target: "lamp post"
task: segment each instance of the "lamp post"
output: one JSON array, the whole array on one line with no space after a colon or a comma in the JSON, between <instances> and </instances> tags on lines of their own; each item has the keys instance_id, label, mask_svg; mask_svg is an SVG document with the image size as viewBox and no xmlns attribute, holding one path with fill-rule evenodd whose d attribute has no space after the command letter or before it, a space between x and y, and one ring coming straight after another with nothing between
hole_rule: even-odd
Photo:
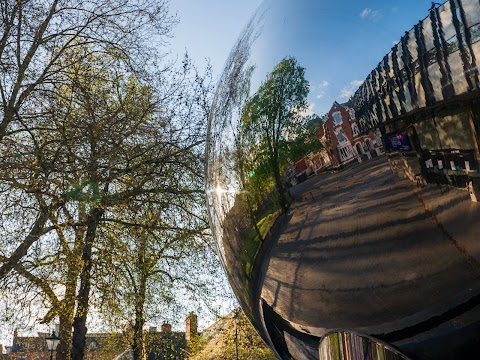
<instances>
[{"instance_id":1,"label":"lamp post","mask_svg":"<svg viewBox=\"0 0 480 360\"><path fill-rule=\"evenodd\" d=\"M47 344L47 347L50 352L50 360L53 360L53 351L55 351L60 341L60 339L55 333L55 331L53 331L51 336L47 336L45 339Z\"/></svg>"},{"instance_id":2,"label":"lamp post","mask_svg":"<svg viewBox=\"0 0 480 360\"><path fill-rule=\"evenodd\" d=\"M234 312L234 316L235 334L235 344L236 356L236 360L238 360L239 359L238 355L238 331L237 329L238 325L239 309L235 309Z\"/></svg>"}]
</instances>

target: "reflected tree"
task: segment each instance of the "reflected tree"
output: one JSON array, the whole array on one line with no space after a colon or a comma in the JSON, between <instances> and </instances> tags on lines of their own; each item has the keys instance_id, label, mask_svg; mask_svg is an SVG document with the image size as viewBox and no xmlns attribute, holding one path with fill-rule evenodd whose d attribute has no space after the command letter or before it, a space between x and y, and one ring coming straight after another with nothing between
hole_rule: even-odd
<instances>
[{"instance_id":1,"label":"reflected tree","mask_svg":"<svg viewBox=\"0 0 480 360\"><path fill-rule=\"evenodd\" d=\"M288 57L280 61L255 93L245 104L242 115L242 131L245 156L244 174L247 178L248 189L256 198L258 204L269 189L275 188L274 196L276 204L283 213L287 210L289 201L286 194L286 187L284 183L282 173L288 165L321 145L314 137L315 132L308 126L311 120L305 115L308 109L307 96L309 92L309 84L305 77L305 69L299 65L295 58Z\"/></svg>"}]
</instances>

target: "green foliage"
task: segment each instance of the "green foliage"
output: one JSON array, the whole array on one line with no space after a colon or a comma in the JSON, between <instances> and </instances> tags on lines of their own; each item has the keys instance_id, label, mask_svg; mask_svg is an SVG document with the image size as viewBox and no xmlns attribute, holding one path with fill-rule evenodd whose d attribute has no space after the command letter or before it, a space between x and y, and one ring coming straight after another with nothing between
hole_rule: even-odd
<instances>
[{"instance_id":1,"label":"green foliage","mask_svg":"<svg viewBox=\"0 0 480 360\"><path fill-rule=\"evenodd\" d=\"M267 234L267 233L273 225L275 222L281 211L277 211L273 213L268 213L266 216L259 220L257 224L258 227L261 235L264 238Z\"/></svg>"},{"instance_id":2,"label":"green foliage","mask_svg":"<svg viewBox=\"0 0 480 360\"><path fill-rule=\"evenodd\" d=\"M127 342L141 351L144 347L143 326L147 320L158 320L160 312L173 308L180 289L190 296L197 290L206 294L206 279L200 268L205 264L217 264L208 245L208 225L203 207L203 143L205 134L201 131L207 114L200 101L206 101L208 94L199 75L189 81L194 71L187 59L180 69L162 73L162 89L155 88L156 82L146 80L127 70L124 62L114 57L95 54L89 46L75 46L58 59L57 72L50 79L52 88L35 103L38 113L29 123L5 136L0 145L0 185L2 189L1 215L12 227L12 231L3 233L0 265L13 263L13 269L1 285L12 284L13 290L27 295L22 305L28 309L28 300L50 311L34 315L47 323L60 320L62 339L58 359L68 359L72 341L72 323L79 340L75 344L82 350L82 332L86 330L86 319L93 301L110 329L123 331ZM28 250L15 258L13 245ZM29 235L29 229L39 227L35 238ZM26 246L25 239L34 239Z\"/></svg>"},{"instance_id":3,"label":"green foliage","mask_svg":"<svg viewBox=\"0 0 480 360\"><path fill-rule=\"evenodd\" d=\"M239 94L237 103L226 102L215 108L220 108L229 114L226 118L239 119L238 123L234 121L238 135L235 141L235 150L223 156L234 162L236 169L239 174L243 192L236 194L233 207L229 208L224 220L224 236L229 239L231 249L226 249L229 253L227 257L231 267L238 268L238 279L241 286L236 290L248 305L248 296L244 289L248 289L255 258L267 234L281 213L286 211L290 200L286 191L283 176L285 168L300 157L321 146L320 142L316 141L316 128L311 126L311 117L305 116L309 86L305 78L305 70L292 58L285 58L275 67L255 94L250 96L250 78L255 68L249 67L239 73L235 82L229 83L228 89L222 89L228 93ZM242 109L238 114L233 109Z\"/></svg>"},{"instance_id":4,"label":"green foliage","mask_svg":"<svg viewBox=\"0 0 480 360\"><path fill-rule=\"evenodd\" d=\"M320 148L320 143L316 138L316 133L310 124L310 118L305 115L308 107L307 98L309 91L309 84L305 77L305 69L299 65L296 59L288 57L278 63L256 92L245 104L241 118L242 130L241 151L243 155L243 174L255 174L251 176L244 176L244 181L253 203L254 210L260 209L267 195L273 198L278 208L284 211L288 205L288 201L282 175L287 166L314 150ZM270 193L274 188L276 193Z\"/></svg>"},{"instance_id":5,"label":"green foliage","mask_svg":"<svg viewBox=\"0 0 480 360\"><path fill-rule=\"evenodd\" d=\"M232 360L236 359L236 341L238 341L238 359L245 360L273 360L277 358L268 347L266 347L262 340L246 316L240 309L236 310L218 321L203 332L197 341L195 347L191 347L191 356L190 360ZM234 317L235 311L239 311L237 321ZM234 331L236 326L237 332Z\"/></svg>"}]
</instances>

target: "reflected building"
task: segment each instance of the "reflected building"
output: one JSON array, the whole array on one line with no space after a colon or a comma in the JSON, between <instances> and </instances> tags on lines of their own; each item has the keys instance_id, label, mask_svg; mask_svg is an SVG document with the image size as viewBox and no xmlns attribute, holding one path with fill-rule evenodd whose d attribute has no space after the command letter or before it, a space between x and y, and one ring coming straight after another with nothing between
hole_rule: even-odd
<instances>
[{"instance_id":1,"label":"reflected building","mask_svg":"<svg viewBox=\"0 0 480 360\"><path fill-rule=\"evenodd\" d=\"M409 177L421 176L423 181L429 183L438 182L451 183L462 188L471 182L472 197L478 197L478 164L476 160L480 158L478 147L478 117L480 113L480 103L478 98L479 82L478 68L480 51L480 14L478 2L455 0L430 9L429 16L408 31L370 74L354 95L352 101L358 115L361 131L379 129L387 140L387 150L401 157L391 162ZM399 137L406 137L401 149L392 144L392 139L396 144Z\"/></svg>"},{"instance_id":2,"label":"reflected building","mask_svg":"<svg viewBox=\"0 0 480 360\"><path fill-rule=\"evenodd\" d=\"M361 162L383 154L383 145L380 132L376 129L375 133L370 129L365 132L360 132L355 113L355 109L348 107L345 103L343 106L335 101L328 113L324 118L323 131L324 136L320 139L325 145L325 149L329 155L331 163L335 166L345 165L353 161Z\"/></svg>"},{"instance_id":3,"label":"reflected building","mask_svg":"<svg viewBox=\"0 0 480 360\"><path fill-rule=\"evenodd\" d=\"M385 55L346 104L334 103L321 128L313 127L308 105L312 98L311 85L321 68L323 53L308 45L321 42L328 28L318 17L345 17L343 2L267 0L260 7L242 32L229 57L218 85L210 116L207 148L206 189L212 231L231 285L242 307L266 343L283 359L434 359L473 358L480 350L480 216L479 151L480 107L478 63L480 59L480 3L475 0L452 0L425 10L425 18L404 33L399 42ZM320 156L327 157L331 166L344 165L334 171L320 171L293 186L287 179L288 169ZM348 58L339 58L333 66L351 66ZM381 41L377 30L368 41ZM326 162L318 160L319 170Z\"/></svg>"}]
</instances>

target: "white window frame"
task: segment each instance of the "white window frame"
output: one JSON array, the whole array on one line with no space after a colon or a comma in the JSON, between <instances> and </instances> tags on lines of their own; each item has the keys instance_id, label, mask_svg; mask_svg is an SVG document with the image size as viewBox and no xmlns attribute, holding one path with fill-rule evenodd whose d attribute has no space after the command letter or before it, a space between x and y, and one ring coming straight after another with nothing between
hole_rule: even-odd
<instances>
[{"instance_id":1,"label":"white window frame","mask_svg":"<svg viewBox=\"0 0 480 360\"><path fill-rule=\"evenodd\" d=\"M353 150L350 144L348 143L347 143L343 145L339 145L338 148L337 146L340 157L341 162L348 160L354 157Z\"/></svg>"},{"instance_id":2,"label":"white window frame","mask_svg":"<svg viewBox=\"0 0 480 360\"><path fill-rule=\"evenodd\" d=\"M349 143L349 141L347 137L345 132L342 127L339 128L334 130L334 132L337 138L339 144L345 144ZM339 134L343 134L340 136L343 137L343 140L340 139Z\"/></svg>"},{"instance_id":3,"label":"white window frame","mask_svg":"<svg viewBox=\"0 0 480 360\"><path fill-rule=\"evenodd\" d=\"M343 123L343 119L342 115L340 111L337 111L332 113L332 117L335 125L338 126L342 124ZM338 124L337 119L339 116L340 121Z\"/></svg>"},{"instance_id":4,"label":"white window frame","mask_svg":"<svg viewBox=\"0 0 480 360\"><path fill-rule=\"evenodd\" d=\"M362 143L362 147L364 151L364 153L368 153L370 150L369 146L368 145L367 141L365 141Z\"/></svg>"},{"instance_id":5,"label":"white window frame","mask_svg":"<svg viewBox=\"0 0 480 360\"><path fill-rule=\"evenodd\" d=\"M349 115L351 119L352 120L356 120L355 111L353 108L349 108L348 111Z\"/></svg>"},{"instance_id":6,"label":"white window frame","mask_svg":"<svg viewBox=\"0 0 480 360\"><path fill-rule=\"evenodd\" d=\"M382 137L381 133L379 129L376 129L375 134L374 132L375 141L376 139L376 144L380 147L382 147L383 142L382 141Z\"/></svg>"},{"instance_id":7,"label":"white window frame","mask_svg":"<svg viewBox=\"0 0 480 360\"><path fill-rule=\"evenodd\" d=\"M361 142L356 142L354 147L358 154L358 155L360 155L364 154L364 150ZM362 152L358 153L357 146L358 145L361 150L361 151Z\"/></svg>"},{"instance_id":8,"label":"white window frame","mask_svg":"<svg viewBox=\"0 0 480 360\"><path fill-rule=\"evenodd\" d=\"M353 123L352 126L352 132L353 136L358 136L360 134L359 129L357 123Z\"/></svg>"}]
</instances>

